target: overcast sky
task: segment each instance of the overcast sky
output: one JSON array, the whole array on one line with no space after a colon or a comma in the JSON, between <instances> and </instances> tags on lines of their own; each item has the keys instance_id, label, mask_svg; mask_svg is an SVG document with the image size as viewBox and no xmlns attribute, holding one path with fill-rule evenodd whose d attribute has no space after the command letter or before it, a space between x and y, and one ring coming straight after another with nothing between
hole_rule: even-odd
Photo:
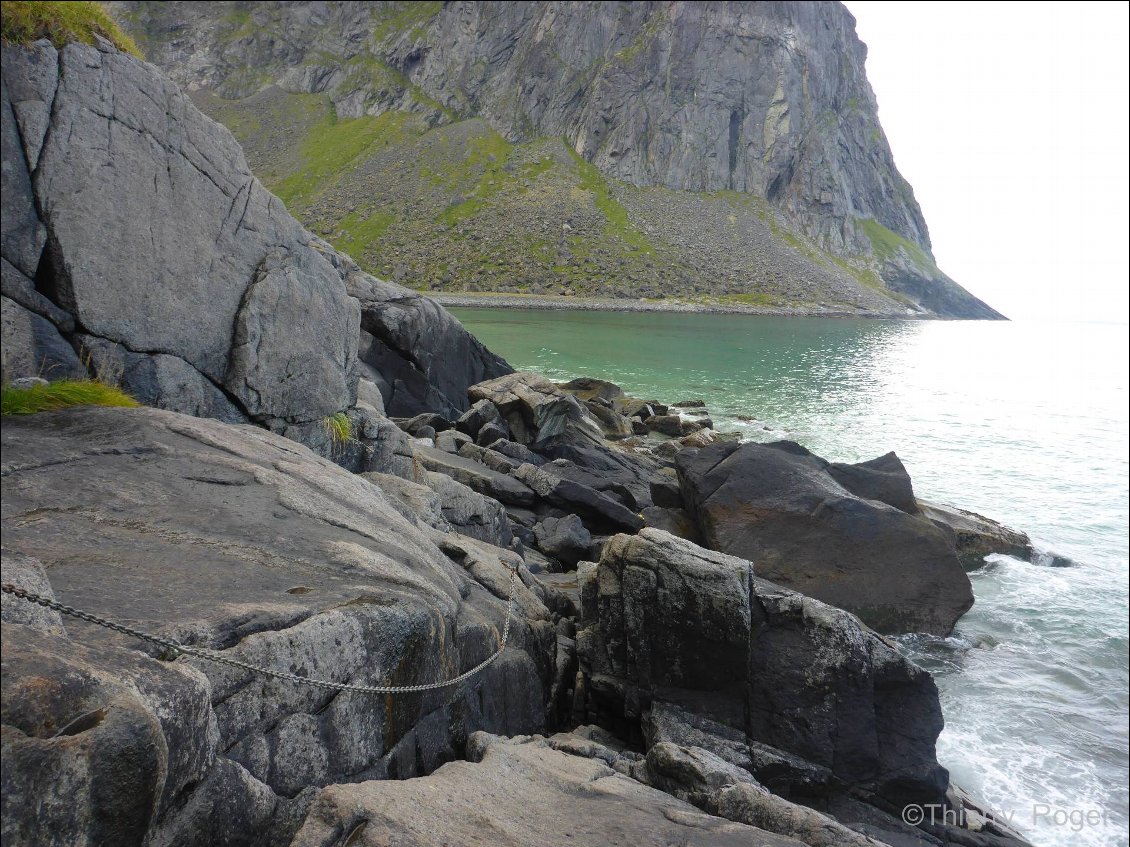
<instances>
[{"instance_id":1,"label":"overcast sky","mask_svg":"<svg viewBox=\"0 0 1130 847\"><path fill-rule=\"evenodd\" d=\"M879 102L879 115L900 170L912 185L928 222L938 265L959 283L1011 318L1127 320L1128 260L1128 13L1129 3L880 2L847 0L862 40L868 45L867 72Z\"/></svg>"}]
</instances>

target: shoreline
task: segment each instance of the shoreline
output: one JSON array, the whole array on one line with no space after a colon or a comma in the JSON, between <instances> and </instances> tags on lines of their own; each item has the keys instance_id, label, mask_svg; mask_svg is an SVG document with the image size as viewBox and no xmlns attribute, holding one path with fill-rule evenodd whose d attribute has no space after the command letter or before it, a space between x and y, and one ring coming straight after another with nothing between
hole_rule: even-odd
<instances>
[{"instance_id":1,"label":"shoreline","mask_svg":"<svg viewBox=\"0 0 1130 847\"><path fill-rule=\"evenodd\" d=\"M946 320L934 315L897 313L868 310L847 311L843 309L757 306L738 304L703 303L680 300L654 300L503 293L460 293L425 291L416 291L421 295L431 298L446 307L483 308L503 308L548 311L655 312L695 314L742 314L759 316L796 317L853 318L891 320Z\"/></svg>"}]
</instances>

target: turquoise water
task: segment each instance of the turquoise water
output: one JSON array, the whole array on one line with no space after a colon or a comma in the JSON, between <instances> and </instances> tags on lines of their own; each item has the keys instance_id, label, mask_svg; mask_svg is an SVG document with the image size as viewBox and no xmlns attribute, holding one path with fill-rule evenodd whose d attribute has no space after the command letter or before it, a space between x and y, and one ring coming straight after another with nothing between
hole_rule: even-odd
<instances>
[{"instance_id":1,"label":"turquoise water","mask_svg":"<svg viewBox=\"0 0 1130 847\"><path fill-rule=\"evenodd\" d=\"M518 310L452 309L478 337L515 366L559 378L587 375L613 380L635 395L669 402L698 397L706 401L718 428L755 440L794 439L830 460L857 461L895 450L910 470L918 496L978 511L1029 533L1040 549L1071 557L1074 567L1055 568L998 555L972 576L977 601L950 640L904 638L906 650L936 674L948 725L939 741L939 757L960 783L982 798L1042 847L1128 845L1128 639L1128 331L1126 325L863 321L658 313L543 312Z\"/></svg>"}]
</instances>

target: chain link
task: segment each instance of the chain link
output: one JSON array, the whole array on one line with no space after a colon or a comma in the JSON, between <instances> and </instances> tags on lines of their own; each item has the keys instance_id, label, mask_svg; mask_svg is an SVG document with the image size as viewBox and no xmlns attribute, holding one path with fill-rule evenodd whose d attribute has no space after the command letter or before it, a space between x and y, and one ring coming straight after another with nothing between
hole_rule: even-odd
<instances>
[{"instance_id":1,"label":"chain link","mask_svg":"<svg viewBox=\"0 0 1130 847\"><path fill-rule=\"evenodd\" d=\"M184 645L173 639L153 635L63 604L8 583L0 584L0 591L24 600L152 644L170 651L173 658L183 655L235 668L256 674L297 684L335 691L368 694L407 694L436 690L456 685L476 675L495 661L506 648L514 611L518 573L516 568L511 568L506 617L498 650L476 666L454 678L445 681L423 684L395 686L373 686L331 682L273 670L224 656L213 651Z\"/></svg>"}]
</instances>

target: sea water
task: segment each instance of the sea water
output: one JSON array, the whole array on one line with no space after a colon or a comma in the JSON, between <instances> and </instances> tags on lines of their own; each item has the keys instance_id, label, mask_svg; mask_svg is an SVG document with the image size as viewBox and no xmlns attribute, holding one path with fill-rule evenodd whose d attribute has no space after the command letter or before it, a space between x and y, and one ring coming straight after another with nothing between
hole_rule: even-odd
<instances>
[{"instance_id":1,"label":"sea water","mask_svg":"<svg viewBox=\"0 0 1130 847\"><path fill-rule=\"evenodd\" d=\"M1068 567L1051 567L1049 554L1031 563L996 555L971 575L977 602L949 639L906 636L901 641L909 656L936 675L947 725L938 742L938 758L959 782L1042 847L1128 845L1128 465L1127 325L884 321L661 313L560 312L492 309L453 309L473 333L517 368L535 370L558 380L584 375L612 380L632 395L666 402L705 399L718 431L735 431L750 440L794 439L830 461L860 461L895 450L908 469L919 497L979 512L1029 534L1041 552L1071 559Z\"/></svg>"}]
</instances>

